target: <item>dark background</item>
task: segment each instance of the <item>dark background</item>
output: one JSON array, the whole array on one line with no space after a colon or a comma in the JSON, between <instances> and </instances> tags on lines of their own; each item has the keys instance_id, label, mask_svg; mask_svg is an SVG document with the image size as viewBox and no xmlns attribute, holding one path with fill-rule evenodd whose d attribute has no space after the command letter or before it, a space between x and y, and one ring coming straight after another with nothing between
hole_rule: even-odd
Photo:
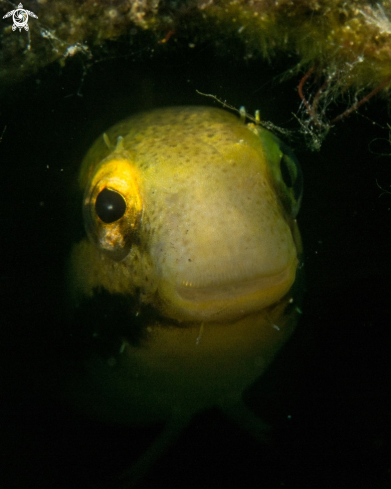
<instances>
[{"instance_id":1,"label":"dark background","mask_svg":"<svg viewBox=\"0 0 391 489\"><path fill-rule=\"evenodd\" d=\"M260 108L262 118L287 129L300 129L291 112L297 113L300 101L297 91L300 75L280 84L279 77L296 62L292 59L279 59L272 64L230 56L228 47L220 54L203 44L189 49L187 40L173 38L165 45L130 47L123 43L113 44L110 51L89 61L78 54L63 67L57 64L24 81L12 84L0 102L0 135L6 125L0 147L1 188L0 359L1 375L0 408L0 488L117 488L112 478L128 465L136 445L147 444L154 430L139 433L124 427L107 426L73 412L55 397L63 357L71 352L65 303L64 266L72 241L80 236L80 202L69 199L79 163L94 139L113 123L139 110L172 105L218 105L194 90L214 94L236 107L244 105L250 113ZM388 140L388 112L386 102L379 97L331 129L320 151L312 153L303 137L295 132L286 142L294 148L304 171L304 199L299 218L304 244L306 287L302 318L294 337L248 395L256 412L273 427L271 442L261 445L215 410L198 416L150 473L142 487L210 487L317 488L362 487L379 489L391 487L391 390L390 386L391 194L384 193L376 184L391 191L391 146ZM347 101L329 107L333 117L346 108Z\"/></svg>"}]
</instances>

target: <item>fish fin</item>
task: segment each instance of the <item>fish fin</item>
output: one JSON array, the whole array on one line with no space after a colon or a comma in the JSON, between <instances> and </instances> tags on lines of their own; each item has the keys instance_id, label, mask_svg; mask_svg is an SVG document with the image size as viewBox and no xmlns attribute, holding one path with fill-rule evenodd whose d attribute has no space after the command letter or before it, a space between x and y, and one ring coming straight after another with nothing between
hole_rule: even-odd
<instances>
[{"instance_id":1,"label":"fish fin","mask_svg":"<svg viewBox=\"0 0 391 489\"><path fill-rule=\"evenodd\" d=\"M227 406L222 407L223 412L232 420L247 431L250 435L258 441L263 442L269 441L270 437L271 426L253 413L244 403L243 401L238 401L237 403Z\"/></svg>"},{"instance_id":2,"label":"fish fin","mask_svg":"<svg viewBox=\"0 0 391 489\"><path fill-rule=\"evenodd\" d=\"M137 486L143 479L157 461L168 448L170 446L174 444L184 430L189 424L190 418L186 416L174 416L171 420L167 422L165 426L161 432L149 447L136 462L135 462L126 470L122 473L119 477L125 485L126 489L131 489Z\"/></svg>"}]
</instances>

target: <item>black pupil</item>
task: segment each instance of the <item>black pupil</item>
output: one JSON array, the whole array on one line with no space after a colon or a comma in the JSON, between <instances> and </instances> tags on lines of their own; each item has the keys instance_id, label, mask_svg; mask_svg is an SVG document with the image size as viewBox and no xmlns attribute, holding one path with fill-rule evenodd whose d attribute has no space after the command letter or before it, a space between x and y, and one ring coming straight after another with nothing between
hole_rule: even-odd
<instances>
[{"instance_id":1,"label":"black pupil","mask_svg":"<svg viewBox=\"0 0 391 489\"><path fill-rule=\"evenodd\" d=\"M126 208L126 203L123 197L118 193L112 190L105 188L98 194L96 199L95 206L96 213L101 220L105 223L109 224L114 222L120 219L125 214Z\"/></svg>"}]
</instances>

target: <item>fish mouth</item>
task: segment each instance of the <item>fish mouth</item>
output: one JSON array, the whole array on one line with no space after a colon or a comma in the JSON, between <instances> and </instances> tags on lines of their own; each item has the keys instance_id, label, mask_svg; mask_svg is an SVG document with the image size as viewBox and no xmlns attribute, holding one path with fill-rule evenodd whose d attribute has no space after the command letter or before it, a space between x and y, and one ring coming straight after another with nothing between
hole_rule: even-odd
<instances>
[{"instance_id":1,"label":"fish mouth","mask_svg":"<svg viewBox=\"0 0 391 489\"><path fill-rule=\"evenodd\" d=\"M189 284L176 285L166 282L160 290L161 296L164 300L166 314L181 321L185 320L209 322L217 321L218 322L235 320L245 315L261 311L281 300L289 291L295 281L298 264L298 259L295 255L289 265L281 271L269 276L259 276L243 281L200 287L196 287Z\"/></svg>"},{"instance_id":2,"label":"fish mouth","mask_svg":"<svg viewBox=\"0 0 391 489\"><path fill-rule=\"evenodd\" d=\"M199 287L192 287L191 285L177 286L176 289L179 296L186 301L197 302L229 300L254 294L258 292L263 293L282 286L288 282L291 274L291 266L279 273L271 276L261 277L251 280L237 283L227 284L219 286Z\"/></svg>"}]
</instances>

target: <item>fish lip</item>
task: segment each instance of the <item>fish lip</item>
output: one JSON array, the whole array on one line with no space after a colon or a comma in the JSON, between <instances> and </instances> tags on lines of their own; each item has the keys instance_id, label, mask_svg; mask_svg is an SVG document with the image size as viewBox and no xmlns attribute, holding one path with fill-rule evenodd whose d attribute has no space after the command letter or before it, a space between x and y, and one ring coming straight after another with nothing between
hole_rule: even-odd
<instances>
[{"instance_id":1,"label":"fish lip","mask_svg":"<svg viewBox=\"0 0 391 489\"><path fill-rule=\"evenodd\" d=\"M262 276L249 280L216 286L216 285L204 287L194 287L190 285L176 285L176 291L179 297L186 302L197 303L220 301L229 301L234 299L238 299L255 294L267 294L267 291L283 287L286 283L291 282L292 272L292 266L296 270L298 261L296 256L292 263L279 273L268 276Z\"/></svg>"}]
</instances>

